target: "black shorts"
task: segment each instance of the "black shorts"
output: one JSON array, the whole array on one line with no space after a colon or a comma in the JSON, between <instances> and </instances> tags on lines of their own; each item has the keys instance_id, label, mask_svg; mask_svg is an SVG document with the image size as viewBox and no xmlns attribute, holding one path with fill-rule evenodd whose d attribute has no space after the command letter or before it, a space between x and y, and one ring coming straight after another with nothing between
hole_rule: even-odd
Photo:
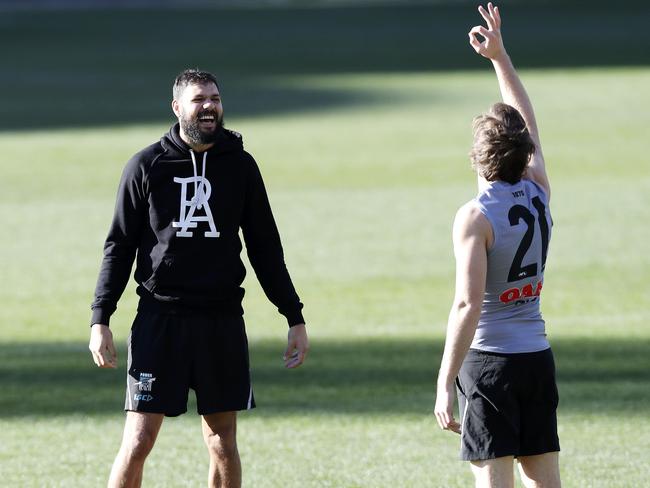
<instances>
[{"instance_id":1,"label":"black shorts","mask_svg":"<svg viewBox=\"0 0 650 488\"><path fill-rule=\"evenodd\" d=\"M492 459L504 456L525 456L536 455L560 450L557 428L557 417L558 393L555 378L555 366L551 349L532 353L500 354L470 349L463 363L456 381L461 419L461 459L471 461Z\"/></svg>"},{"instance_id":2,"label":"black shorts","mask_svg":"<svg viewBox=\"0 0 650 488\"><path fill-rule=\"evenodd\" d=\"M143 311L139 311L134 321L128 341L128 366L125 410L143 412L162 413L168 416L176 416L186 412L189 388L196 392L198 414L204 415L219 412L251 409L255 407L249 368L248 346L243 317L237 314L217 315L182 315Z\"/></svg>"}]
</instances>

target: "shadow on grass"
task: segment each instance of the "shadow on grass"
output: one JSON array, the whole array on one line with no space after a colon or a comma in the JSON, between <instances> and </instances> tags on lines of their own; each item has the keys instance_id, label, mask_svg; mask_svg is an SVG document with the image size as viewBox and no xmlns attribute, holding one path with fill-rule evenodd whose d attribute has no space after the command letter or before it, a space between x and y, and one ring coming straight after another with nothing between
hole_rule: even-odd
<instances>
[{"instance_id":1,"label":"shadow on grass","mask_svg":"<svg viewBox=\"0 0 650 488\"><path fill-rule=\"evenodd\" d=\"M176 73L191 65L219 73L228 116L255 116L381 103L395 94L371 95L360 89L325 89L296 84L296 76L344 73L432 71L463 69L489 69L468 46L466 32L480 20L473 5L439 1L436 5L404 5L339 8L120 9L3 12L0 22L0 44L4 46L0 90L5 95L0 130L98 126L169 121L171 83ZM507 6L505 35L512 58L519 67L650 66L650 39L644 31L650 8L645 2L627 2L612 9L609 3L598 2L587 9L575 2L558 2L552 5L520 3Z\"/></svg>"},{"instance_id":2,"label":"shadow on grass","mask_svg":"<svg viewBox=\"0 0 650 488\"><path fill-rule=\"evenodd\" d=\"M433 341L407 341L367 340L342 342L314 341L308 363L300 370L286 371L281 364L282 343L273 341L255 342L251 345L254 384L259 408L255 415L267 416L318 413L427 414L433 408L435 375L443 345ZM124 351L120 351L121 368L117 370L98 370L92 363L85 344L37 344L0 344L0 418L48 414L111 414L122 410L124 390ZM556 340L554 344L561 397L561 412L650 414L650 355L650 340Z\"/></svg>"}]
</instances>

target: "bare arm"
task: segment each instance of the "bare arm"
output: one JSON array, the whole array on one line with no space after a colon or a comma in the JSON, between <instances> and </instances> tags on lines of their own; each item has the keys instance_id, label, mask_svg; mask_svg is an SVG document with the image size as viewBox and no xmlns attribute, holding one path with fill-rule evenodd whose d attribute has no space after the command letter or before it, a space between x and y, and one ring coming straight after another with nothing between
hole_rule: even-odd
<instances>
[{"instance_id":1,"label":"bare arm","mask_svg":"<svg viewBox=\"0 0 650 488\"><path fill-rule=\"evenodd\" d=\"M486 22L488 28L481 26L474 26L469 33L470 43L477 53L491 60L497 77L503 102L516 108L521 114L524 119L530 134L536 147L536 151L531 158L525 177L534 181L544 188L550 198L550 185L546 171L535 115L531 101L504 47L500 31L501 25L501 19L499 9L488 2L488 10L480 5L479 12ZM476 38L477 34L485 39L482 43Z\"/></svg>"},{"instance_id":2,"label":"bare arm","mask_svg":"<svg viewBox=\"0 0 650 488\"><path fill-rule=\"evenodd\" d=\"M487 245L490 232L490 224L474 205L468 203L458 211L454 224L453 234L454 252L456 259L456 283L455 296L449 316L445 346L438 377L435 414L441 428L460 433L460 426L453 416L453 408L455 393L454 382L473 339L480 315L481 307L484 295L487 270Z\"/></svg>"}]
</instances>

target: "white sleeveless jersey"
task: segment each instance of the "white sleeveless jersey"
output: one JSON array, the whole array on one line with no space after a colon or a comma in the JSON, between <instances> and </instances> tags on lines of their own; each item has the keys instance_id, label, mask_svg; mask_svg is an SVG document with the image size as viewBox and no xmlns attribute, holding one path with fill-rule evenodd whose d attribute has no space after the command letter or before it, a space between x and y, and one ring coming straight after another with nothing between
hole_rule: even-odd
<instances>
[{"instance_id":1,"label":"white sleeveless jersey","mask_svg":"<svg viewBox=\"0 0 650 488\"><path fill-rule=\"evenodd\" d=\"M476 197L475 204L491 224L494 235L494 242L487 255L488 263L485 294L478 326L472 343L471 348L485 351L503 353L518 353L540 351L550 347L546 337L545 324L540 311L540 294L542 290L544 270L551 233L552 222L546 192L532 180L522 180L514 185L502 181L490 182L488 187Z\"/></svg>"}]
</instances>

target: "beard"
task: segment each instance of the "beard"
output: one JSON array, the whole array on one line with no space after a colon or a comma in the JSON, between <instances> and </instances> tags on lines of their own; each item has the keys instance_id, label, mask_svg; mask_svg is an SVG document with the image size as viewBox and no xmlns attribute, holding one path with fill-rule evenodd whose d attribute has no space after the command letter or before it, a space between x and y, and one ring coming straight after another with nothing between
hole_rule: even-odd
<instances>
[{"instance_id":1,"label":"beard","mask_svg":"<svg viewBox=\"0 0 650 488\"><path fill-rule=\"evenodd\" d=\"M192 144L200 145L214 143L216 140L219 133L224 127L223 114L220 114L215 111L210 111L206 110L200 112L194 117L181 117L179 121L181 128ZM215 125L214 129L201 129L199 119L205 115L213 115L215 120Z\"/></svg>"}]
</instances>

